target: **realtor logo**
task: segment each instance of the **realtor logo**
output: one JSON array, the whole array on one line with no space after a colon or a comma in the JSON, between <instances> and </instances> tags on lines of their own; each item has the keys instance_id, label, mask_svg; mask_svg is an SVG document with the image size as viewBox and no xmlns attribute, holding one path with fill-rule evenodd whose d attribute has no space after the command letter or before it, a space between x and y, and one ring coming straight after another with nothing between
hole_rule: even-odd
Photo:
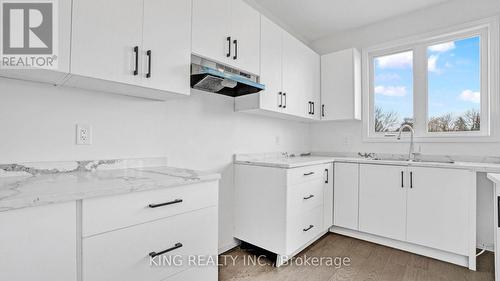
<instances>
[{"instance_id":1,"label":"realtor logo","mask_svg":"<svg viewBox=\"0 0 500 281\"><path fill-rule=\"evenodd\" d=\"M55 0L49 1L24 2L12 0L0 0L1 6L2 23L1 48L1 68L57 68L57 31L56 27L57 17Z\"/></svg>"}]
</instances>

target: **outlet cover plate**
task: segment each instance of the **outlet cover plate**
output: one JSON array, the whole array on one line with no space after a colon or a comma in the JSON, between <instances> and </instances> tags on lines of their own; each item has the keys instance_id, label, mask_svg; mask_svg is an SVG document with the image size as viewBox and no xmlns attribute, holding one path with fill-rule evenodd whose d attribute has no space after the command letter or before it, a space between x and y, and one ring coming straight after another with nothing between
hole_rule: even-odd
<instances>
[{"instance_id":1,"label":"outlet cover plate","mask_svg":"<svg viewBox=\"0 0 500 281\"><path fill-rule=\"evenodd\" d=\"M90 125L84 124L77 124L76 127L76 144L79 145L91 145L92 143L92 128Z\"/></svg>"}]
</instances>

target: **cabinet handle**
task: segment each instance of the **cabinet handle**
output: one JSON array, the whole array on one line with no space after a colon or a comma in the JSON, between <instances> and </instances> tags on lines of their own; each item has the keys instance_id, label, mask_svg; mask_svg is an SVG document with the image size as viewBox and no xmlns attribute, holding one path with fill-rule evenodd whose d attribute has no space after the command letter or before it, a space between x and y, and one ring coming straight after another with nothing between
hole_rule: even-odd
<instances>
[{"instance_id":1,"label":"cabinet handle","mask_svg":"<svg viewBox=\"0 0 500 281\"><path fill-rule=\"evenodd\" d=\"M325 106L323 103L321 111L321 116L324 117L325 117Z\"/></svg>"},{"instance_id":2,"label":"cabinet handle","mask_svg":"<svg viewBox=\"0 0 500 281\"><path fill-rule=\"evenodd\" d=\"M183 202L183 200L181 199L175 199L175 200L163 203L157 204L149 204L148 207L151 208L155 208L169 205L176 204Z\"/></svg>"},{"instance_id":3,"label":"cabinet handle","mask_svg":"<svg viewBox=\"0 0 500 281\"><path fill-rule=\"evenodd\" d=\"M226 39L228 43L228 53L225 55L228 57L232 56L231 55L231 38L229 35Z\"/></svg>"},{"instance_id":4,"label":"cabinet handle","mask_svg":"<svg viewBox=\"0 0 500 281\"><path fill-rule=\"evenodd\" d=\"M404 171L401 171L401 188L404 188Z\"/></svg>"},{"instance_id":5,"label":"cabinet handle","mask_svg":"<svg viewBox=\"0 0 500 281\"><path fill-rule=\"evenodd\" d=\"M305 232L306 232L313 228L315 226L313 225L308 225L310 226L302 230Z\"/></svg>"},{"instance_id":6,"label":"cabinet handle","mask_svg":"<svg viewBox=\"0 0 500 281\"><path fill-rule=\"evenodd\" d=\"M283 93L284 101L283 108L286 108L287 106L287 98L286 93Z\"/></svg>"},{"instance_id":7,"label":"cabinet handle","mask_svg":"<svg viewBox=\"0 0 500 281\"><path fill-rule=\"evenodd\" d=\"M307 176L312 175L315 173L313 172L307 172L309 173L305 173L302 175Z\"/></svg>"},{"instance_id":8,"label":"cabinet handle","mask_svg":"<svg viewBox=\"0 0 500 281\"><path fill-rule=\"evenodd\" d=\"M146 78L151 78L151 66L152 54L151 50L148 50L146 53L146 54L148 58L148 73L146 74Z\"/></svg>"},{"instance_id":9,"label":"cabinet handle","mask_svg":"<svg viewBox=\"0 0 500 281\"><path fill-rule=\"evenodd\" d=\"M326 174L326 178L325 183L329 183L329 169L325 169Z\"/></svg>"},{"instance_id":10,"label":"cabinet handle","mask_svg":"<svg viewBox=\"0 0 500 281\"><path fill-rule=\"evenodd\" d=\"M308 110L308 114L310 115L312 111L311 110L311 101L308 102L308 108L309 106Z\"/></svg>"},{"instance_id":11,"label":"cabinet handle","mask_svg":"<svg viewBox=\"0 0 500 281\"><path fill-rule=\"evenodd\" d=\"M410 172L410 188L413 188L413 172Z\"/></svg>"},{"instance_id":12,"label":"cabinet handle","mask_svg":"<svg viewBox=\"0 0 500 281\"><path fill-rule=\"evenodd\" d=\"M311 102L312 106L312 115L316 114L315 113L315 102Z\"/></svg>"},{"instance_id":13,"label":"cabinet handle","mask_svg":"<svg viewBox=\"0 0 500 281\"><path fill-rule=\"evenodd\" d=\"M312 195L306 196L308 197L303 197L304 200L306 200L310 199L314 197L314 195L310 194Z\"/></svg>"},{"instance_id":14,"label":"cabinet handle","mask_svg":"<svg viewBox=\"0 0 500 281\"><path fill-rule=\"evenodd\" d=\"M183 244L181 243L177 243L172 247L167 249L160 252L154 252L154 251L149 253L149 256L152 258L156 257L156 256L164 254L170 252L179 248L183 247Z\"/></svg>"},{"instance_id":15,"label":"cabinet handle","mask_svg":"<svg viewBox=\"0 0 500 281\"><path fill-rule=\"evenodd\" d=\"M498 226L500 229L500 196L498 196L497 199L497 204L498 220Z\"/></svg>"},{"instance_id":16,"label":"cabinet handle","mask_svg":"<svg viewBox=\"0 0 500 281\"><path fill-rule=\"evenodd\" d=\"M139 52L139 48L140 47L136 46L133 49L133 51L135 55L135 67L133 73L134 76L137 76L138 74L138 64Z\"/></svg>"},{"instance_id":17,"label":"cabinet handle","mask_svg":"<svg viewBox=\"0 0 500 281\"><path fill-rule=\"evenodd\" d=\"M283 105L283 95L281 91L278 93L279 97L279 101L280 99L278 107L281 108Z\"/></svg>"},{"instance_id":18,"label":"cabinet handle","mask_svg":"<svg viewBox=\"0 0 500 281\"><path fill-rule=\"evenodd\" d=\"M235 55L233 56L233 60L237 60L238 54L238 44L237 40L235 40L233 41L235 48Z\"/></svg>"}]
</instances>

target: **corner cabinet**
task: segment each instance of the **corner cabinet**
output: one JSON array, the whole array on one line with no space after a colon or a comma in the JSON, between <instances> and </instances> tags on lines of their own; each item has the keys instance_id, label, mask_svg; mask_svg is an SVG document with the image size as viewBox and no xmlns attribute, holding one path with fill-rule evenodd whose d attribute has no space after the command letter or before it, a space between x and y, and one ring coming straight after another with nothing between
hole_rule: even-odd
<instances>
[{"instance_id":1,"label":"corner cabinet","mask_svg":"<svg viewBox=\"0 0 500 281\"><path fill-rule=\"evenodd\" d=\"M193 0L192 45L192 52L197 55L203 57L258 75L260 71L259 59L260 55L260 13L241 0Z\"/></svg>"},{"instance_id":2,"label":"corner cabinet","mask_svg":"<svg viewBox=\"0 0 500 281\"><path fill-rule=\"evenodd\" d=\"M239 97L235 98L235 111L253 113L287 119L293 119L305 121L313 119L319 119L320 113L320 56L297 39L289 34L280 27L265 17L261 15L260 51L260 76L261 82L267 88L259 93Z\"/></svg>"},{"instance_id":3,"label":"corner cabinet","mask_svg":"<svg viewBox=\"0 0 500 281\"><path fill-rule=\"evenodd\" d=\"M358 238L420 254L464 266L475 271L476 264L476 176L474 171L456 168L421 167L410 165L359 164L359 186L355 187L356 175L354 165L349 170L346 164L336 167L335 196L335 204L334 221L333 232ZM359 215L359 228L355 229L354 208L351 204L356 204L355 195L357 188L359 192Z\"/></svg>"},{"instance_id":4,"label":"corner cabinet","mask_svg":"<svg viewBox=\"0 0 500 281\"><path fill-rule=\"evenodd\" d=\"M349 49L321 56L321 120L331 121L334 120L361 120L361 56L358 50L354 49Z\"/></svg>"},{"instance_id":5,"label":"corner cabinet","mask_svg":"<svg viewBox=\"0 0 500 281\"><path fill-rule=\"evenodd\" d=\"M191 20L191 2L182 0L155 1L151 0L112 0L103 2L96 0L73 0L71 59L71 75L64 85L112 92L157 99L164 99L168 97L167 92L185 95L189 95L190 91L189 76L190 72ZM110 18L110 14L116 15Z\"/></svg>"}]
</instances>

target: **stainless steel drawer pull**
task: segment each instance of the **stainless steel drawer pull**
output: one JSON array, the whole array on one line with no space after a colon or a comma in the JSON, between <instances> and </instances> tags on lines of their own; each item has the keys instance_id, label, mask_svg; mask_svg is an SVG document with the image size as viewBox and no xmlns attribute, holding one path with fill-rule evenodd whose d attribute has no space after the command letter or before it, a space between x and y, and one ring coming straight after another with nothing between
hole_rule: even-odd
<instances>
[{"instance_id":1,"label":"stainless steel drawer pull","mask_svg":"<svg viewBox=\"0 0 500 281\"><path fill-rule=\"evenodd\" d=\"M155 208L169 205L176 204L183 202L183 200L181 199L175 199L175 200L163 203L157 204L149 204L148 207L151 208Z\"/></svg>"},{"instance_id":2,"label":"stainless steel drawer pull","mask_svg":"<svg viewBox=\"0 0 500 281\"><path fill-rule=\"evenodd\" d=\"M305 232L306 232L313 228L315 226L313 225L309 225L309 227L302 230Z\"/></svg>"},{"instance_id":3,"label":"stainless steel drawer pull","mask_svg":"<svg viewBox=\"0 0 500 281\"><path fill-rule=\"evenodd\" d=\"M305 173L302 175L307 176L312 175L315 173L313 172L308 172L310 173Z\"/></svg>"},{"instance_id":4,"label":"stainless steel drawer pull","mask_svg":"<svg viewBox=\"0 0 500 281\"><path fill-rule=\"evenodd\" d=\"M183 244L181 243L177 243L172 247L170 248L160 252L150 252L149 255L152 258L156 257L156 256L164 254L177 249L183 247Z\"/></svg>"},{"instance_id":5,"label":"stainless steel drawer pull","mask_svg":"<svg viewBox=\"0 0 500 281\"><path fill-rule=\"evenodd\" d=\"M308 197L303 197L304 200L306 200L310 199L314 197L314 195L310 194L312 195L306 196Z\"/></svg>"}]
</instances>

